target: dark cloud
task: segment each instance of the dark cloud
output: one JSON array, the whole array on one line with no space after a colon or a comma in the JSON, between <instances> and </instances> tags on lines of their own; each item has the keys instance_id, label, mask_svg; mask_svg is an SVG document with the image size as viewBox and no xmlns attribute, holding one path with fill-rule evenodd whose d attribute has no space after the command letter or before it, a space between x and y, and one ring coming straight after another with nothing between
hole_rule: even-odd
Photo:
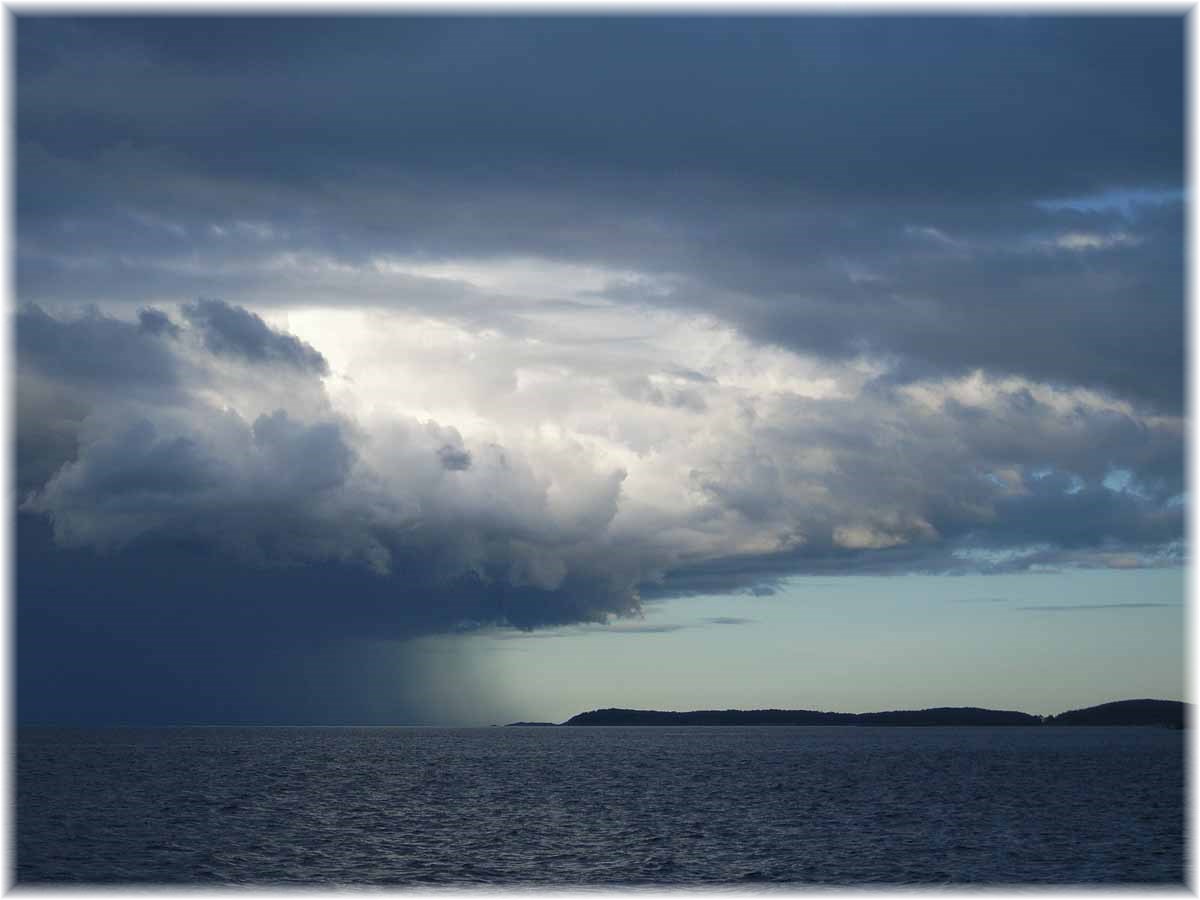
<instances>
[{"instance_id":1,"label":"dark cloud","mask_svg":"<svg viewBox=\"0 0 1200 900\"><path fill-rule=\"evenodd\" d=\"M18 366L42 370L53 374L57 378L100 389L119 387L123 390L137 390L151 385L156 390L174 383L178 376L177 358L155 338L153 330L115 319L91 310L81 317L62 322L35 305L22 305L15 318L16 357Z\"/></svg>"},{"instance_id":2,"label":"dark cloud","mask_svg":"<svg viewBox=\"0 0 1200 900\"><path fill-rule=\"evenodd\" d=\"M286 474L292 484L303 485L305 489L317 491L337 487L344 483L354 462L354 453L347 444L338 423L325 422L308 425L291 421L287 413L282 410L277 410L270 415L260 416L251 427L254 444L268 458L270 467Z\"/></svg>"},{"instance_id":3,"label":"dark cloud","mask_svg":"<svg viewBox=\"0 0 1200 900\"><path fill-rule=\"evenodd\" d=\"M997 521L987 529L988 540L997 544L1022 545L1045 543L1066 549L1111 545L1129 547L1148 547L1159 546L1182 537L1186 514L1183 506L1161 506L1130 493L1113 491L1100 487L1085 487L1074 491L1074 484L1060 473L1054 473L1033 480L1029 494L996 500Z\"/></svg>"},{"instance_id":4,"label":"dark cloud","mask_svg":"<svg viewBox=\"0 0 1200 900\"><path fill-rule=\"evenodd\" d=\"M47 304L99 291L128 303L132 284L146 302L215 294L237 302L292 302L292 278L328 301L442 307L422 290L394 290L361 274L335 275L386 254L412 258L536 256L633 268L670 284L613 284L604 297L719 315L758 340L836 358L867 352L894 360L898 372L959 373L977 368L1111 390L1174 413L1183 405L1183 28L1178 17L794 17L786 18L490 19L20 19L18 79L18 281L24 296ZM279 262L316 259L333 265L300 278ZM1166 202L1102 202L1105 197L1167 197Z\"/></svg>"},{"instance_id":5,"label":"dark cloud","mask_svg":"<svg viewBox=\"0 0 1200 900\"><path fill-rule=\"evenodd\" d=\"M152 308L146 308L138 312L139 327L143 332L155 335L165 335L175 338L180 332L179 327L173 323L168 315L159 310Z\"/></svg>"},{"instance_id":6,"label":"dark cloud","mask_svg":"<svg viewBox=\"0 0 1200 900\"><path fill-rule=\"evenodd\" d=\"M20 306L14 318L16 376L15 381L17 427L15 435L16 485L20 499L44 485L62 466L75 458L80 433L97 398L120 394L129 402L177 402L182 395L186 363L150 329L89 310L74 319L60 320L33 304Z\"/></svg>"},{"instance_id":7,"label":"dark cloud","mask_svg":"<svg viewBox=\"0 0 1200 900\"><path fill-rule=\"evenodd\" d=\"M471 464L471 454L462 448L449 445L444 445L436 451L443 468L449 471L463 471L469 469Z\"/></svg>"},{"instance_id":8,"label":"dark cloud","mask_svg":"<svg viewBox=\"0 0 1200 900\"><path fill-rule=\"evenodd\" d=\"M641 586L641 595L648 600L678 596L717 595L748 590L752 592L768 592L781 585L788 576L796 574L800 568L792 556L785 554L768 554L765 558L761 556L726 556L719 559L701 562L665 573L658 579L649 581Z\"/></svg>"},{"instance_id":9,"label":"dark cloud","mask_svg":"<svg viewBox=\"0 0 1200 900\"><path fill-rule=\"evenodd\" d=\"M102 554L57 545L44 518L23 514L17 517L14 615L21 621L16 633L15 715L23 722L112 724L215 723L345 723L419 721L430 712L416 701L427 675L397 651L389 667L372 668L364 650L364 639L388 642L434 632L448 632L466 615L481 616L479 584L441 591L439 604L426 604L427 586L410 585L403 577L386 579L359 565L337 563L264 566L233 557L202 542L177 538L137 543ZM490 620L501 622L502 611L494 606Z\"/></svg>"},{"instance_id":10,"label":"dark cloud","mask_svg":"<svg viewBox=\"0 0 1200 900\"><path fill-rule=\"evenodd\" d=\"M1178 18L920 17L433 19L407 17L346 19L76 19L63 22L22 17L18 38L31 63L18 70L21 126L57 152L90 157L125 140L163 148L194 169L291 182L321 178L330 160L457 172L485 180L541 170L557 178L564 168L748 174L766 184L801 181L813 191L956 195L1087 193L1133 175L1140 182L1177 184L1181 174L1182 30ZM234 111L245 124L237 134L204 127ZM103 59L106 79L83 78ZM614 71L610 56L619 46L623 65Z\"/></svg>"},{"instance_id":11,"label":"dark cloud","mask_svg":"<svg viewBox=\"0 0 1200 900\"><path fill-rule=\"evenodd\" d=\"M655 624L620 624L612 626L606 630L610 632L622 634L631 633L647 634L670 633L685 629L686 625L667 623L659 623Z\"/></svg>"},{"instance_id":12,"label":"dark cloud","mask_svg":"<svg viewBox=\"0 0 1200 900\"><path fill-rule=\"evenodd\" d=\"M276 562L370 551L370 547L346 536L355 532L352 528L335 537L337 514L321 506L329 492L343 486L354 457L335 423L300 424L292 421L280 410L249 425L233 414L222 418L196 416L185 422L137 417L92 425L94 432L75 452L75 456L24 502L22 509L51 517L57 540L64 545L108 548L126 545L147 534L210 542L244 558Z\"/></svg>"},{"instance_id":13,"label":"dark cloud","mask_svg":"<svg viewBox=\"0 0 1200 900\"><path fill-rule=\"evenodd\" d=\"M183 307L183 314L188 321L202 332L204 341L209 351L219 355L236 355L252 361L278 362L323 375L329 372L328 363L318 351L291 335L274 330L255 314L243 308L231 305L220 300L202 299Z\"/></svg>"}]
</instances>

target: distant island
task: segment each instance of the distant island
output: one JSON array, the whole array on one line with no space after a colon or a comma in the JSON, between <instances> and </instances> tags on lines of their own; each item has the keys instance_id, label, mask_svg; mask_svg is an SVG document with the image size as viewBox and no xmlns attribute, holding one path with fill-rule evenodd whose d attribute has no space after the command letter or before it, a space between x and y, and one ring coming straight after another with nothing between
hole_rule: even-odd
<instances>
[{"instance_id":1,"label":"distant island","mask_svg":"<svg viewBox=\"0 0 1200 900\"><path fill-rule=\"evenodd\" d=\"M1178 701L1138 699L1112 702L1045 717L1014 711L1002 711L971 707L954 707L863 713L845 713L802 710L710 710L679 712L610 708L581 713L566 721L564 726L691 726L770 725L913 726L1083 726L1090 725L1119 726L1155 726L1182 729L1190 715L1188 704ZM519 722L513 726L548 725L553 723Z\"/></svg>"},{"instance_id":2,"label":"distant island","mask_svg":"<svg viewBox=\"0 0 1200 900\"><path fill-rule=\"evenodd\" d=\"M666 712L649 710L605 709L582 713L571 718L565 724L569 726L627 725L881 725L919 726L924 725L1037 725L1042 723L1039 717L1020 712L967 708L942 708L913 711L891 711L859 714L802 710L712 710L685 712Z\"/></svg>"},{"instance_id":3,"label":"distant island","mask_svg":"<svg viewBox=\"0 0 1200 900\"><path fill-rule=\"evenodd\" d=\"M1082 709L1068 711L1045 719L1043 724L1056 725L1160 725L1183 728L1191 714L1187 704L1177 701L1142 699L1112 702Z\"/></svg>"}]
</instances>

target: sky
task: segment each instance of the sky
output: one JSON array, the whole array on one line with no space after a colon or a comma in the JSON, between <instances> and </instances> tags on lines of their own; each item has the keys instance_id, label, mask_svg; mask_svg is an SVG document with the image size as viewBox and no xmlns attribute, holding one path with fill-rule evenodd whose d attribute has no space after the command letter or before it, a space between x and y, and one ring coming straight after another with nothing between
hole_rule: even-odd
<instances>
[{"instance_id":1,"label":"sky","mask_svg":"<svg viewBox=\"0 0 1200 900\"><path fill-rule=\"evenodd\" d=\"M848 711L976 705L1047 714L1121 698L1184 698L1185 517L1184 22L1180 15L794 16L747 17L18 17L15 22L14 592L17 720L26 723L492 724L565 718L590 708L804 708Z\"/></svg>"}]
</instances>

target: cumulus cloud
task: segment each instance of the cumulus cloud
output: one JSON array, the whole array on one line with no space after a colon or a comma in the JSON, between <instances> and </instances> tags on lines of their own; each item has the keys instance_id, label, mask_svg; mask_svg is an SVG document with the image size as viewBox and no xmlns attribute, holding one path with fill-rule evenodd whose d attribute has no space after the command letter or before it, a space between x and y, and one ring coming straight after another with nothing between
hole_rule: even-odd
<instances>
[{"instance_id":1,"label":"cumulus cloud","mask_svg":"<svg viewBox=\"0 0 1200 900\"><path fill-rule=\"evenodd\" d=\"M310 346L288 334L280 333L268 327L261 318L245 309L230 305L220 300L202 299L183 307L182 312L185 318L201 331L205 345L214 354L239 356L252 361L279 362L319 374L328 374L328 367L323 356Z\"/></svg>"},{"instance_id":2,"label":"cumulus cloud","mask_svg":"<svg viewBox=\"0 0 1200 900\"><path fill-rule=\"evenodd\" d=\"M621 378L595 379L606 351L547 360L526 334L474 336L470 346L488 346L518 376L498 387L488 366L464 372L464 397L480 398L456 423L422 416L414 401L424 396L405 370L404 334L418 342L403 317L374 317L370 334L392 348L388 358L375 357L337 317L300 320L340 341L334 367L314 347L242 308L206 306L258 336L250 346L287 350L238 353L211 339L213 318L188 309L174 332L96 313L61 319L30 307L18 315L18 447L53 447L59 463L49 467L32 452L18 453L24 513L46 517L60 546L133 554L172 541L207 547L241 565L310 568L327 564L360 568L395 592L395 604L374 610L380 627L420 632L494 624L534 627L634 613L644 597L723 591L769 592L786 576L811 572L1004 570L1053 565L1150 565L1179 558L1183 526L1180 420L1140 414L1126 403L1099 394L982 376L890 386L871 364L834 367L783 352L769 359L729 331L720 357L669 316ZM708 374L687 381L704 394L704 406L661 406L627 390L628 383L651 384L669 352L674 367ZM292 379L287 390L256 377L260 366L274 362ZM82 379L88 386L67 418L54 401ZM79 333L101 335L80 359ZM297 370L295 359L322 361Z\"/></svg>"},{"instance_id":3,"label":"cumulus cloud","mask_svg":"<svg viewBox=\"0 0 1200 900\"><path fill-rule=\"evenodd\" d=\"M167 346L176 369L190 373L186 385L174 387L148 379L139 393L93 385L94 395L73 423L73 447L61 446L65 459L46 479L46 470L21 473L25 485L45 477L26 497L21 510L49 518L59 545L131 552L158 541L200 541L244 562L272 567L349 560L398 581L451 591L465 581L479 594L475 611L429 602L427 618L449 629L457 619L533 624L560 620L589 620L631 607L631 577L612 578L599 558L602 536L615 511L621 475L570 462L558 466L563 482L533 468L521 453L490 443L468 451L454 429L399 417L372 435L302 391L285 398L264 389L248 400L245 380L262 361L262 355L243 354L240 369L229 369L226 346L210 342L210 320L185 316L190 326ZM135 341L148 339L140 325L96 315L61 322L35 309L25 313L56 348L83 325ZM533 613L521 609L521 591L562 592L578 578L588 582L562 612ZM18 431L21 435L42 433L58 411L27 390ZM22 358L20 380L40 383L75 373L40 353ZM279 333L245 310L230 308L232 321L251 324L264 347L306 347L299 339ZM495 580L512 590L508 606L497 606L486 585ZM308 371L304 387L309 394L322 392L318 371ZM260 412L278 400L286 405Z\"/></svg>"},{"instance_id":4,"label":"cumulus cloud","mask_svg":"<svg viewBox=\"0 0 1200 900\"><path fill-rule=\"evenodd\" d=\"M161 311L153 308L139 310L138 317L140 331L154 335L165 335L175 338L180 332L179 327L173 323L169 316Z\"/></svg>"},{"instance_id":5,"label":"cumulus cloud","mask_svg":"<svg viewBox=\"0 0 1200 900\"><path fill-rule=\"evenodd\" d=\"M178 376L177 360L171 350L155 339L162 329L154 326L138 328L90 309L83 317L60 321L35 305L26 305L18 314L15 324L16 352L18 364L53 375L56 380L79 385L85 389L108 390L116 386L135 392L150 386L171 386Z\"/></svg>"}]
</instances>

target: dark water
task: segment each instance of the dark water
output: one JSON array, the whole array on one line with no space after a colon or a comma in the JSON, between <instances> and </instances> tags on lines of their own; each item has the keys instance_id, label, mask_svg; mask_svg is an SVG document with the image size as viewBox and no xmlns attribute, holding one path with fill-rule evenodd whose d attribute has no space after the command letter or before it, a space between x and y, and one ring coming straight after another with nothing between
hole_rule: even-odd
<instances>
[{"instance_id":1,"label":"dark water","mask_svg":"<svg viewBox=\"0 0 1200 900\"><path fill-rule=\"evenodd\" d=\"M18 881L301 884L617 885L785 882L844 885L916 883L1181 883L1184 876L1183 734L1166 730L1127 728L1011 728L728 727L724 728L498 728L476 729L325 728L108 730L21 729L18 735L16 855Z\"/></svg>"}]
</instances>

